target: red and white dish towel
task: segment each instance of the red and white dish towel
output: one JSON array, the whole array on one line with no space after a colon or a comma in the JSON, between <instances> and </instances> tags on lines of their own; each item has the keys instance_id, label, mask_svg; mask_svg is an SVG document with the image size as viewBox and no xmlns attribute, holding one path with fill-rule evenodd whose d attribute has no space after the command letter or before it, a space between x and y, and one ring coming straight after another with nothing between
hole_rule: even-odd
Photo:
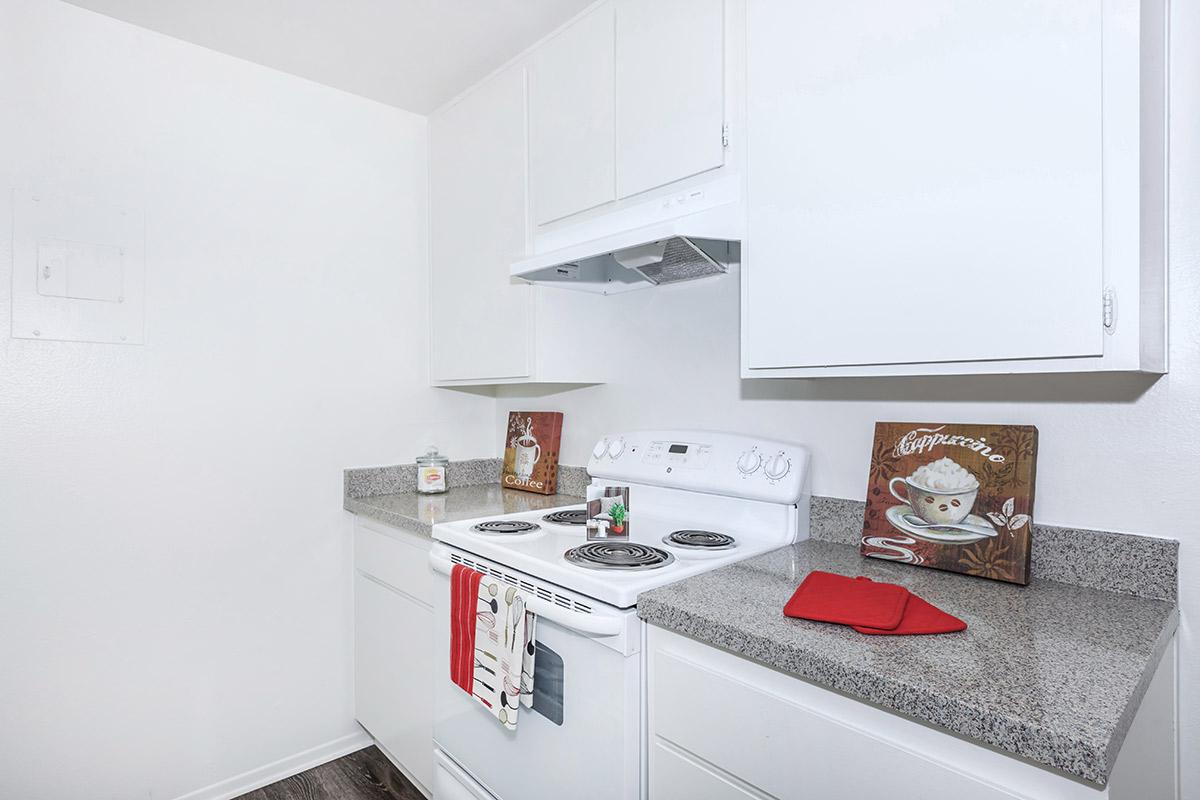
<instances>
[{"instance_id":1,"label":"red and white dish towel","mask_svg":"<svg viewBox=\"0 0 1200 800\"><path fill-rule=\"evenodd\" d=\"M945 612L898 585L873 581L863 576L853 578L821 571L813 571L806 577L784 607L785 616L846 625L863 634L880 635L909 635L947 633L965 630L968 626L965 622Z\"/></svg>"},{"instance_id":2,"label":"red and white dish towel","mask_svg":"<svg viewBox=\"0 0 1200 800\"><path fill-rule=\"evenodd\" d=\"M514 587L457 563L451 570L450 657L450 679L485 707L509 730L516 730L519 706L532 707L536 616L527 610L521 593Z\"/></svg>"}]
</instances>

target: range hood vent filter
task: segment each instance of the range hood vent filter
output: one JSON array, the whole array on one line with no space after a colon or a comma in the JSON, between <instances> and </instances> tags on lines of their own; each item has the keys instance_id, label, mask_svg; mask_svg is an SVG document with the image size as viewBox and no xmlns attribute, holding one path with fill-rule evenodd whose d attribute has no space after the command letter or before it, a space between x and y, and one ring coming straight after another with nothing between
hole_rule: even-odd
<instances>
[{"instance_id":1,"label":"range hood vent filter","mask_svg":"<svg viewBox=\"0 0 1200 800\"><path fill-rule=\"evenodd\" d=\"M725 209L719 209L708 215L694 215L581 243L523 259L512 266L511 274L530 283L608 295L638 289L725 274L741 260L741 234L736 219Z\"/></svg>"},{"instance_id":2,"label":"range hood vent filter","mask_svg":"<svg viewBox=\"0 0 1200 800\"><path fill-rule=\"evenodd\" d=\"M659 244L663 245L662 255L657 261L643 266L633 267L648 280L657 285L671 283L725 273L728 269L724 264L714 259L692 240L682 237L676 237ZM625 263L620 254L614 254L614 258L624 266L632 266Z\"/></svg>"}]
</instances>

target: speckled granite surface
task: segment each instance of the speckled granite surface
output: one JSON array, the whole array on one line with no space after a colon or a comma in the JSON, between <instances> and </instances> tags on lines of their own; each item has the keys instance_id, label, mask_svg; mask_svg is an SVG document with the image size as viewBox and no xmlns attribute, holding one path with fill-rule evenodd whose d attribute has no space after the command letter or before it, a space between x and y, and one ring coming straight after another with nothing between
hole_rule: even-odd
<instances>
[{"instance_id":1,"label":"speckled granite surface","mask_svg":"<svg viewBox=\"0 0 1200 800\"><path fill-rule=\"evenodd\" d=\"M586 493L586 487L590 481L586 468L559 464L559 468L557 488L558 493L583 498Z\"/></svg>"},{"instance_id":2,"label":"speckled granite surface","mask_svg":"<svg viewBox=\"0 0 1200 800\"><path fill-rule=\"evenodd\" d=\"M562 494L544 495L502 488L494 481L488 485L456 486L439 495L422 495L411 491L359 497L344 496L344 508L349 511L400 528L427 536L432 535L432 526L437 523L579 504L583 502L581 497Z\"/></svg>"},{"instance_id":3,"label":"speckled granite surface","mask_svg":"<svg viewBox=\"0 0 1200 800\"><path fill-rule=\"evenodd\" d=\"M1032 580L1051 580L1108 591L1175 602L1177 597L1179 542L1175 540L1101 531L1067 528L1035 524L1032 533L1031 570Z\"/></svg>"},{"instance_id":4,"label":"speckled granite surface","mask_svg":"<svg viewBox=\"0 0 1200 800\"><path fill-rule=\"evenodd\" d=\"M1030 574L1032 583L1048 580L1142 597L1176 601L1178 581L1177 570L1179 544L1176 540L1091 530L1059 527L1035 524L1033 531ZM824 497L812 497L810 529L812 539L858 546L862 528L865 505L863 501Z\"/></svg>"},{"instance_id":5,"label":"speckled granite surface","mask_svg":"<svg viewBox=\"0 0 1200 800\"><path fill-rule=\"evenodd\" d=\"M382 495L415 492L416 464L403 464L390 466L344 469L344 492L346 496L358 498ZM498 482L502 466L502 459L489 458L451 461L447 471L447 488L493 484ZM560 494L583 496L589 479L585 468L559 465L558 488Z\"/></svg>"},{"instance_id":6,"label":"speckled granite surface","mask_svg":"<svg viewBox=\"0 0 1200 800\"><path fill-rule=\"evenodd\" d=\"M391 466L358 468L344 470L344 492L347 497L359 498L373 496L415 492L416 464L403 464ZM497 483L503 461L499 459L471 459L451 462L447 470L447 487L472 486Z\"/></svg>"},{"instance_id":7,"label":"speckled granite surface","mask_svg":"<svg viewBox=\"0 0 1200 800\"><path fill-rule=\"evenodd\" d=\"M810 540L645 593L638 598L638 614L645 620L847 694L1101 785L1105 782L1138 705L1178 619L1175 603L1073 586L1043 579L1022 587L862 557L852 545ZM967 621L970 629L961 633L910 637L863 636L846 627L784 618L782 608L801 580L814 568L902 584L926 600Z\"/></svg>"}]
</instances>

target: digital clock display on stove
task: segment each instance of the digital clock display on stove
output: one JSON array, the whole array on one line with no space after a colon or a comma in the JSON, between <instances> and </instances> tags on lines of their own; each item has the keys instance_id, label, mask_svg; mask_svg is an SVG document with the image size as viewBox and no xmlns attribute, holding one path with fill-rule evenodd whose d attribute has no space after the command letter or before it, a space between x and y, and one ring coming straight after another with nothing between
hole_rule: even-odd
<instances>
[{"instance_id":1,"label":"digital clock display on stove","mask_svg":"<svg viewBox=\"0 0 1200 800\"><path fill-rule=\"evenodd\" d=\"M683 442L667 440L652 440L645 448L641 456L642 462L649 465L659 465L672 469L706 470L713 445L699 442Z\"/></svg>"}]
</instances>

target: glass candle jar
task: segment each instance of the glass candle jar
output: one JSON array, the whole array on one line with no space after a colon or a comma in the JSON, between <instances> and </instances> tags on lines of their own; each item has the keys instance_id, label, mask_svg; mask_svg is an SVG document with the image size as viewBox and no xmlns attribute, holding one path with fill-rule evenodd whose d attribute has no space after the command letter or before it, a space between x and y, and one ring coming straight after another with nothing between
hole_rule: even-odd
<instances>
[{"instance_id":1,"label":"glass candle jar","mask_svg":"<svg viewBox=\"0 0 1200 800\"><path fill-rule=\"evenodd\" d=\"M416 458L416 489L419 494L436 494L445 492L447 488L447 466L449 462L448 458L439 454L436 447L430 446L426 453Z\"/></svg>"}]
</instances>

